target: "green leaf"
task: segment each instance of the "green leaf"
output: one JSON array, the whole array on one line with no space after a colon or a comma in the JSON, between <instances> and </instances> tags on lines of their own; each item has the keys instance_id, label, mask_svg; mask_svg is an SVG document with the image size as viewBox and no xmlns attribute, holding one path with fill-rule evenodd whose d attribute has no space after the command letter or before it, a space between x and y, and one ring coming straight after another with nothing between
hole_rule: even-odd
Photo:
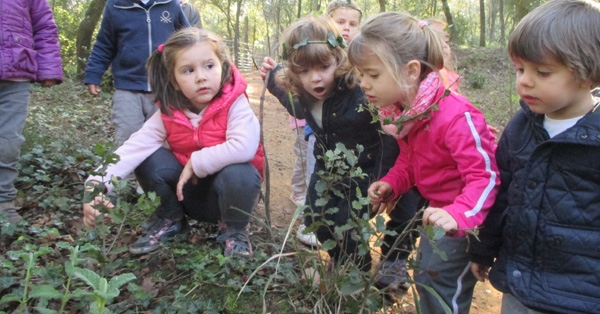
<instances>
[{"instance_id":1,"label":"green leaf","mask_svg":"<svg viewBox=\"0 0 600 314\"><path fill-rule=\"evenodd\" d=\"M101 279L104 279L94 272L88 269L76 268L73 272L74 276L81 279L89 285L87 286L89 286L95 290L98 290L100 286Z\"/></svg>"},{"instance_id":2,"label":"green leaf","mask_svg":"<svg viewBox=\"0 0 600 314\"><path fill-rule=\"evenodd\" d=\"M54 314L59 313L55 310L54 310L38 306L37 306L33 308L41 314Z\"/></svg>"},{"instance_id":3,"label":"green leaf","mask_svg":"<svg viewBox=\"0 0 600 314\"><path fill-rule=\"evenodd\" d=\"M3 296L0 300L0 304L11 302L17 302L21 301L20 297L14 294L10 293Z\"/></svg>"},{"instance_id":4,"label":"green leaf","mask_svg":"<svg viewBox=\"0 0 600 314\"><path fill-rule=\"evenodd\" d=\"M3 277L0 277L0 290L6 289L7 288L11 286L15 283L16 283L18 278L13 276L7 276Z\"/></svg>"},{"instance_id":5,"label":"green leaf","mask_svg":"<svg viewBox=\"0 0 600 314\"><path fill-rule=\"evenodd\" d=\"M115 289L119 290L118 289L125 284L131 281L136 279L135 275L131 273L127 273L112 277L108 283L108 290Z\"/></svg>"},{"instance_id":6,"label":"green leaf","mask_svg":"<svg viewBox=\"0 0 600 314\"><path fill-rule=\"evenodd\" d=\"M34 285L29 295L30 298L35 298L56 299L60 299L63 295L63 293L55 289L53 286L49 285Z\"/></svg>"},{"instance_id":7,"label":"green leaf","mask_svg":"<svg viewBox=\"0 0 600 314\"><path fill-rule=\"evenodd\" d=\"M337 243L335 240L329 239L322 243L321 248L322 251L327 251L331 250L336 247Z\"/></svg>"},{"instance_id":8,"label":"green leaf","mask_svg":"<svg viewBox=\"0 0 600 314\"><path fill-rule=\"evenodd\" d=\"M297 49L308 44L308 38L304 37L306 38L304 38L298 43L293 46L294 49Z\"/></svg>"}]
</instances>

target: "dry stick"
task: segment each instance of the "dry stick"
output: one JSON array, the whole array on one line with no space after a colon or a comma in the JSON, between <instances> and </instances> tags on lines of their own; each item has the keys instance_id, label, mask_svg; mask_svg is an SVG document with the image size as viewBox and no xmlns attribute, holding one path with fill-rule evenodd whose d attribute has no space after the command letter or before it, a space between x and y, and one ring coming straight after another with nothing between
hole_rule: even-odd
<instances>
[{"instance_id":1,"label":"dry stick","mask_svg":"<svg viewBox=\"0 0 600 314\"><path fill-rule=\"evenodd\" d=\"M264 114L264 103L267 86L271 72L272 71L268 71L265 76L264 83L260 98L259 113L260 135L260 143L262 144L264 152L264 170L265 192L263 197L264 199L266 222L269 227L271 227L270 208L270 171L269 169L267 153L264 142L263 122ZM270 55L273 55L277 45L274 45Z\"/></svg>"},{"instance_id":2,"label":"dry stick","mask_svg":"<svg viewBox=\"0 0 600 314\"><path fill-rule=\"evenodd\" d=\"M265 83L262 90L260 98L259 114L260 134L260 143L262 144L264 152L264 173L265 187L264 200L266 220L268 226L271 227L270 210L270 174L268 162L267 152L265 148L264 141L263 126L264 108L264 104L266 88L267 84ZM269 80L270 71L266 73L265 82Z\"/></svg>"}]
</instances>

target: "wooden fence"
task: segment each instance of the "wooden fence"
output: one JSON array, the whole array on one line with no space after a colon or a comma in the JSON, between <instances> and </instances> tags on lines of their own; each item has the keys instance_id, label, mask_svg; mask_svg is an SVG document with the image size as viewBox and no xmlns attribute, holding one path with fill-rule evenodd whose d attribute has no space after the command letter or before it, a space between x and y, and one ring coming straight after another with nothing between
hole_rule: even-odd
<instances>
[{"instance_id":1,"label":"wooden fence","mask_svg":"<svg viewBox=\"0 0 600 314\"><path fill-rule=\"evenodd\" d=\"M238 42L238 55L237 59L234 55L234 40L224 40L229 50L231 57L233 61L238 60L236 65L238 69L242 72L249 72L258 68L254 60L252 50L251 52L251 47L248 43L242 42Z\"/></svg>"}]
</instances>

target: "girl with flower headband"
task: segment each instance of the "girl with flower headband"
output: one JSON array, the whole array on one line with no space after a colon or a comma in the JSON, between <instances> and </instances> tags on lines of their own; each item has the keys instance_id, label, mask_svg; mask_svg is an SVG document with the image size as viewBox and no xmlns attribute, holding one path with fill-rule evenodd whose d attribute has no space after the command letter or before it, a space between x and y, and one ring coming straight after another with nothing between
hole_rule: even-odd
<instances>
[{"instance_id":1,"label":"girl with flower headband","mask_svg":"<svg viewBox=\"0 0 600 314\"><path fill-rule=\"evenodd\" d=\"M430 203L423 213L422 222L424 226L434 226L445 232L445 236L435 241L434 247L424 233L419 244L418 267L413 273L420 299L420 305L422 313L442 313L449 307L453 313L468 313L476 280L470 270L465 231L480 226L494 202L499 186L499 178L494 153L496 147L493 134L489 131L483 114L460 95L446 90L437 72L443 65L443 50L441 38L425 24L403 13L381 13L370 18L363 26L348 48L349 58L362 74L361 86L365 91L366 98L375 106L381 108L392 106L401 110L400 118L390 118L397 128L396 134L401 152L395 165L385 177L369 186L368 193L375 210L381 208L415 186ZM430 288L441 297L441 301L431 292Z\"/></svg>"},{"instance_id":2,"label":"girl with flower headband","mask_svg":"<svg viewBox=\"0 0 600 314\"><path fill-rule=\"evenodd\" d=\"M322 175L328 172L323 158L317 158L314 170L309 184L306 204L308 213L304 218L309 231L314 231L321 244L328 240L335 240L335 245L327 250L334 265L353 258L364 271L370 270L371 257L369 253L358 257L358 240L351 235L355 230L340 231L341 238L335 235L336 228L347 225L348 221L357 217L362 218L368 211L368 204L355 208L359 196L365 195L369 184L375 181L392 166L398 154L398 146L393 138L382 133L380 125L372 122L372 115L366 110L359 110L365 103L364 93L358 85L356 73L348 61L344 42L334 21L328 18L308 16L292 24L282 35L282 44L287 70L285 77L285 89L272 89L271 92L279 99L287 98L290 91L299 101L282 103L290 114L298 118L304 118L314 132L316 140L314 156L325 156L326 152L335 150L340 143L357 155L356 167L360 167L366 175L362 177L345 178L340 182L328 182ZM329 183L334 185L318 193L319 188ZM269 75L268 87L273 85L274 75ZM360 152L356 150L359 144L365 149ZM266 67L264 62L261 72L267 72ZM332 221L334 226L327 225L324 221ZM273 71L281 70L278 65Z\"/></svg>"},{"instance_id":3,"label":"girl with flower headband","mask_svg":"<svg viewBox=\"0 0 600 314\"><path fill-rule=\"evenodd\" d=\"M290 128L296 131L296 140L294 146L294 152L296 156L291 185L293 192L290 198L295 205L300 206L304 205L306 192L315 163L315 158L313 153L315 141L315 136L310 126L305 124L305 120L299 120L290 115ZM326 11L326 16L330 17L338 26L342 37L347 44L358 32L362 16L362 12L356 3L351 0L334 0L328 3ZM264 80L268 71L274 78L283 77L281 67L277 67L277 62L269 57L265 57L261 69L261 76ZM297 229L296 237L302 243L314 247L321 246L314 233L305 231L306 227L302 222ZM280 95L283 97L278 97L279 102L286 107L290 100L281 84L281 80L270 80L273 84L267 84L267 89L274 95ZM298 180L302 171L304 174L305 183L303 186ZM304 195L300 196L298 191L304 189ZM299 130L303 130L303 134L298 133Z\"/></svg>"},{"instance_id":4,"label":"girl with flower headband","mask_svg":"<svg viewBox=\"0 0 600 314\"><path fill-rule=\"evenodd\" d=\"M201 221L222 224L222 234L216 239L225 245L224 255L252 258L252 250L247 229L251 212L259 198L264 159L263 149L259 142L259 123L249 104L246 94L246 82L227 56L226 47L220 38L205 29L187 28L174 33L150 58L147 63L149 81L160 109L115 152L121 158L117 163L108 166L105 177L90 176L85 183L90 186L102 184L109 191L113 188L110 179L114 177L122 177L134 171L145 191L153 191L160 197L161 203L151 219L142 226L145 234L129 247L132 254L143 254L157 249L161 243L186 234L189 230L186 216ZM94 207L101 203L113 208L112 203L98 196L91 202L83 205L84 225L93 227L100 214Z\"/></svg>"}]
</instances>

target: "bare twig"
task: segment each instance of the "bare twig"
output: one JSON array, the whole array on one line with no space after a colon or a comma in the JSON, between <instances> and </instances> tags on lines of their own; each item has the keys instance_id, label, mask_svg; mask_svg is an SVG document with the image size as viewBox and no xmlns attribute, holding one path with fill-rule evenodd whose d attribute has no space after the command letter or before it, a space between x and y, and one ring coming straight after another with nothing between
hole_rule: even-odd
<instances>
[{"instance_id":1,"label":"bare twig","mask_svg":"<svg viewBox=\"0 0 600 314\"><path fill-rule=\"evenodd\" d=\"M265 191L263 197L265 208L265 213L267 225L270 227L271 225L270 208L270 171L268 161L267 152L265 147L264 138L263 126L264 116L264 103L267 86L271 72L272 71L267 71L265 78L265 82L263 88L261 92L259 110L260 136L260 143L262 144L264 151L264 171ZM271 56L273 56L278 45L274 45L271 51Z\"/></svg>"}]
</instances>

